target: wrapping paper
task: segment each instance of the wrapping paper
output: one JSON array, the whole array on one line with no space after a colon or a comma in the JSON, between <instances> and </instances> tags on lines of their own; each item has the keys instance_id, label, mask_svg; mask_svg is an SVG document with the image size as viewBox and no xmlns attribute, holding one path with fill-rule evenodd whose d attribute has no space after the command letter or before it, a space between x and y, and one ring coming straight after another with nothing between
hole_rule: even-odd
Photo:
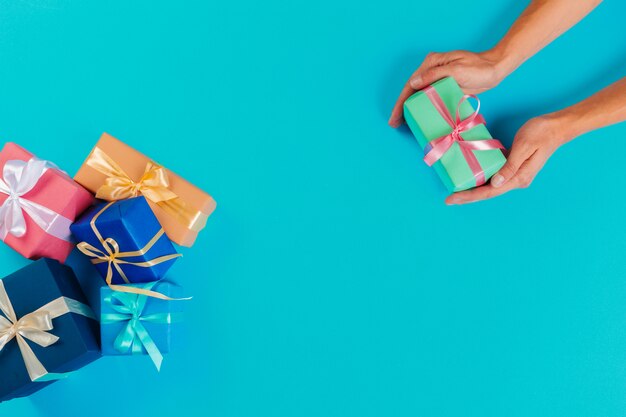
<instances>
[{"instance_id":1,"label":"wrapping paper","mask_svg":"<svg viewBox=\"0 0 626 417\"><path fill-rule=\"evenodd\" d=\"M182 310L182 303L178 301L169 301L157 299L138 294L116 292L107 287L101 287L101 315L102 355L150 355L156 367L160 369L163 358L161 354L169 352L172 327L176 322L181 320ZM165 282L140 285L145 289L156 290L171 297L173 290L172 284Z\"/></svg>"},{"instance_id":2,"label":"wrapping paper","mask_svg":"<svg viewBox=\"0 0 626 417\"><path fill-rule=\"evenodd\" d=\"M429 152L429 144L437 139L449 134L453 129L450 125L442 116L424 90L417 92L407 99L404 105L404 112L405 120L422 148ZM454 143L444 155L432 165L444 184L450 192L462 191L477 186L477 179L458 143ZM473 115L474 109L470 102L464 100L464 95L461 89L453 78L449 77L436 82L431 86L438 94L453 119L456 115L457 109L460 119L465 120ZM482 179L487 180L497 172L507 161L500 149L471 150L482 170L481 175ZM459 132L464 141L488 141L493 138L484 124L478 124L470 129Z\"/></svg>"},{"instance_id":3,"label":"wrapping paper","mask_svg":"<svg viewBox=\"0 0 626 417\"><path fill-rule=\"evenodd\" d=\"M2 279L3 285L9 297L17 317L22 318L61 296L86 304L86 300L72 270L53 260L41 259ZM28 345L46 370L52 373L63 373L75 371L100 357L98 322L80 314L68 313L52 319L52 329L47 333L59 337L59 341L47 347L43 347L27 340ZM32 381L26 368L24 358L16 340L12 338L0 352L0 401L30 395L55 381ZM0 311L0 316L7 318Z\"/></svg>"},{"instance_id":4,"label":"wrapping paper","mask_svg":"<svg viewBox=\"0 0 626 417\"><path fill-rule=\"evenodd\" d=\"M92 256L92 262L103 277L110 284L121 284L151 282L163 278L176 259L176 251L167 236L161 232L162 228L150 208L144 197L136 197L131 199L118 201L113 203L103 203L94 207L86 213L71 226L71 230L79 246L87 245L91 248L88 252L98 256ZM147 246L150 247L141 254L134 254L130 256L117 255L112 257L110 253L116 247L123 253L140 251ZM155 260L167 256L174 258L148 266L147 264ZM114 259L121 262L117 265L113 264Z\"/></svg>"},{"instance_id":5,"label":"wrapping paper","mask_svg":"<svg viewBox=\"0 0 626 417\"><path fill-rule=\"evenodd\" d=\"M140 195L144 195L169 238L174 242L183 246L192 246L196 239L199 231L203 228L209 215L214 211L216 204L211 196L171 171L156 164L148 157L108 134L104 133L73 179L92 192L97 193L97 197L109 201ZM165 187L155 186L156 190L150 188L159 180L168 185ZM116 176L110 173L106 171L117 171ZM109 166L114 164L115 170ZM109 164L108 168L102 167Z\"/></svg>"},{"instance_id":6,"label":"wrapping paper","mask_svg":"<svg viewBox=\"0 0 626 417\"><path fill-rule=\"evenodd\" d=\"M30 191L23 195L24 199L45 207L72 221L93 204L94 199L91 193L75 182L70 177L56 169L51 168L46 170L35 186ZM64 262L74 247L73 243L48 233L38 225L28 213L23 214L27 233L19 237L9 233L4 237L4 242L25 257L30 259L49 258ZM6 143L0 154L0 172L4 172L8 161L30 161L34 156L29 152L14 143ZM6 193L0 193L0 205L6 204L9 197Z\"/></svg>"}]
</instances>

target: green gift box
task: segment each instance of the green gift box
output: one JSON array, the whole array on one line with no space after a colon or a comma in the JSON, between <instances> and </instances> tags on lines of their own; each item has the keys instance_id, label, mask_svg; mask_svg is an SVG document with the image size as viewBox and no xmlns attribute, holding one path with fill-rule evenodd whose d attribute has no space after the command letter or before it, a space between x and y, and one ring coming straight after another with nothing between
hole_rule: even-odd
<instances>
[{"instance_id":1,"label":"green gift box","mask_svg":"<svg viewBox=\"0 0 626 417\"><path fill-rule=\"evenodd\" d=\"M492 177L504 164L506 159L501 150L501 144L493 139L483 122L481 116L476 115L476 123L468 123L476 111L453 78L448 77L436 82L426 89L416 92L404 102L404 116L407 123L421 147L429 152L436 140L447 135L453 136L454 124L460 126L469 124L468 129L461 129L456 137L452 144L432 166L450 192L455 192L473 188ZM445 109L438 109L432 98L432 93L439 97ZM451 120L447 121L442 112L446 109ZM460 121L457 119L457 109Z\"/></svg>"}]
</instances>

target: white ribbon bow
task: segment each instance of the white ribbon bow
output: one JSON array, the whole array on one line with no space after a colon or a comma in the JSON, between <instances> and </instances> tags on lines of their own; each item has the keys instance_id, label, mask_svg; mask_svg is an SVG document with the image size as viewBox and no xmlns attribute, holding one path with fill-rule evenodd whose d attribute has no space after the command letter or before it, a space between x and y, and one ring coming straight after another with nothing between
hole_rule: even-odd
<instances>
[{"instance_id":1,"label":"white ribbon bow","mask_svg":"<svg viewBox=\"0 0 626 417\"><path fill-rule=\"evenodd\" d=\"M0 279L0 311L4 316L0 315L0 352L12 339L16 339L31 381L36 381L49 373L37 358L32 349L26 340L27 339L43 347L47 347L57 342L60 338L47 332L53 329L52 320L69 312L83 315L92 319L96 319L90 308L76 300L60 297L45 305L35 311L25 315L18 320L2 281Z\"/></svg>"},{"instance_id":2,"label":"white ribbon bow","mask_svg":"<svg viewBox=\"0 0 626 417\"><path fill-rule=\"evenodd\" d=\"M0 240L4 240L9 234L19 238L24 236L27 230L24 213L28 214L33 221L47 233L65 241L70 241L70 230L71 220L42 205L35 203L23 197L34 188L48 169L57 169L54 165L49 162L33 158L28 161L14 160L7 161L4 167L2 178L0 178L0 192L9 196L0 207Z\"/></svg>"}]
</instances>

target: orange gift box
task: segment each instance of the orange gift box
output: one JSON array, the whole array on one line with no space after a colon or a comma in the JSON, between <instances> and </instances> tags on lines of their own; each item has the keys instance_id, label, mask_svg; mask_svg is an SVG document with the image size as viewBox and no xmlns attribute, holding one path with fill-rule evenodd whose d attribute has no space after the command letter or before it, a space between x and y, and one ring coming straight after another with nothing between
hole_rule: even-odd
<instances>
[{"instance_id":1,"label":"orange gift box","mask_svg":"<svg viewBox=\"0 0 626 417\"><path fill-rule=\"evenodd\" d=\"M216 203L210 195L169 170L155 163L148 157L110 135L104 133L73 179L92 192L96 193L96 197L108 201L114 201L144 195L170 240L182 246L192 246L200 230L203 229L209 216L215 209Z\"/></svg>"},{"instance_id":2,"label":"orange gift box","mask_svg":"<svg viewBox=\"0 0 626 417\"><path fill-rule=\"evenodd\" d=\"M9 246L28 259L49 258L64 262L75 246L70 237L69 225L94 202L93 195L75 182L67 175L48 162L36 159L31 153L14 143L6 143L0 154L0 170L2 177L0 187L0 238Z\"/></svg>"}]
</instances>

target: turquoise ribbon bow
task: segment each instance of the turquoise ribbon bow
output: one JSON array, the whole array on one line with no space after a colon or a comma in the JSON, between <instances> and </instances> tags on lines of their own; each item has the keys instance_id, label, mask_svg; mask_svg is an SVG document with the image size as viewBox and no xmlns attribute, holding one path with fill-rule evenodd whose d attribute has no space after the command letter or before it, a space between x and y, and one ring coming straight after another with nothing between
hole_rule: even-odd
<instances>
[{"instance_id":1,"label":"turquoise ribbon bow","mask_svg":"<svg viewBox=\"0 0 626 417\"><path fill-rule=\"evenodd\" d=\"M170 324L181 320L181 313L159 313L144 315L143 311L148 300L148 296L139 294L114 291L102 301L117 313L102 314L101 321L104 325L121 322L127 322L118 335L114 343L115 349L122 353L142 354L146 351L159 371L163 360L163 356L143 324L144 323ZM153 282L140 287L150 290L155 286L157 282Z\"/></svg>"}]
</instances>

